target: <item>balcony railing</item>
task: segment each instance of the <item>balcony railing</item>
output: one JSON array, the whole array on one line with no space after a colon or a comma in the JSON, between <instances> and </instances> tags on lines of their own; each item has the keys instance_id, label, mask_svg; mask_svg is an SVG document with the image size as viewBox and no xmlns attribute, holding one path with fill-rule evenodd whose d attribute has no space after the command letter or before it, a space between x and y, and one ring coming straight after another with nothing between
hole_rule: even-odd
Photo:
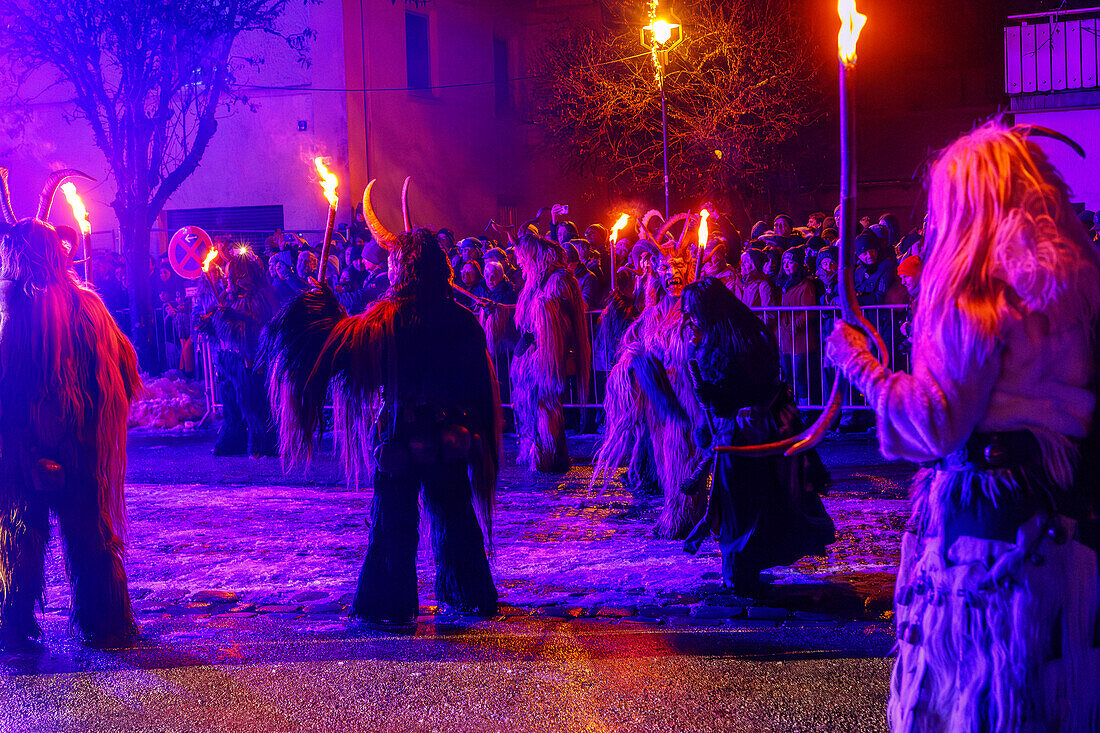
<instances>
[{"instance_id":1,"label":"balcony railing","mask_svg":"<svg viewBox=\"0 0 1100 733\"><path fill-rule=\"evenodd\" d=\"M1097 36L1097 31L1100 26L1100 8L1085 9L1010 17L1004 31L1005 67L1005 92L1012 95L1092 89L1100 86L1100 71Z\"/></svg>"}]
</instances>

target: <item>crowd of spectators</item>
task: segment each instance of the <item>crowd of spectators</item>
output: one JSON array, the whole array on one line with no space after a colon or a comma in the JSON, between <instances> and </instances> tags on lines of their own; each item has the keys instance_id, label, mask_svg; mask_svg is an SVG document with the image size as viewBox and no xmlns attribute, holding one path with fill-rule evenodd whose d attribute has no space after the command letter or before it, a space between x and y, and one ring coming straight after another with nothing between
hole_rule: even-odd
<instances>
[{"instance_id":1,"label":"crowd of spectators","mask_svg":"<svg viewBox=\"0 0 1100 733\"><path fill-rule=\"evenodd\" d=\"M750 308L830 306L838 305L838 228L835 217L814 211L800 227L784 212L754 225L746 238L722 215L714 216L701 273L719 279ZM617 288L644 307L640 274L652 263L658 249L637 229L612 244L603 225L591 224L581 233L578 226L565 218L567 208L555 206L545 235L563 245L566 264L576 277L588 310L602 310L611 292L614 266ZM859 220L855 242L855 290L861 306L912 304L919 293L923 226L903 234L896 216L886 212L875 221L865 216ZM496 227L493 234L458 239L450 229L439 230L440 245L447 251L454 270L457 297L474 310L514 304L524 282L503 227ZM355 222L332 244L325 278L349 313L360 312L389 287L384 251L375 244L358 211ZM163 363L150 370L178 368L190 376L195 369L188 284L173 271L165 257L155 261L149 277L163 340ZM778 311L769 319L779 339L786 372L810 377L794 380L800 400L819 400L820 334L831 328L831 313L804 310ZM265 261L270 283L279 302L283 304L311 285L319 273L321 244L278 229L253 249ZM95 286L124 329L129 326L128 274L120 255L97 262ZM907 349L908 321L903 320L883 334L893 349ZM221 249L242 245L227 236L217 236L214 244ZM1081 221L1097 236L1093 212L1083 212Z\"/></svg>"}]
</instances>

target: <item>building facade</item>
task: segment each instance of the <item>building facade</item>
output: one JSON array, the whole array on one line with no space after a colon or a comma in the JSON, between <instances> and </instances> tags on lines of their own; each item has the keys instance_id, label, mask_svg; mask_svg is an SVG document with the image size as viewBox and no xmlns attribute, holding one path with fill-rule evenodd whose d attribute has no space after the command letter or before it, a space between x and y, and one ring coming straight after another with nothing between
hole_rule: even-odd
<instances>
[{"instance_id":1,"label":"building facade","mask_svg":"<svg viewBox=\"0 0 1100 733\"><path fill-rule=\"evenodd\" d=\"M405 176L412 176L410 201L416 223L454 229L460 236L481 234L490 219L506 222L528 219L538 208L568 201L582 220L604 218L608 193L591 182L565 174L527 115L526 60L540 39L563 23L598 17L597 3L586 0L326 0L316 4L291 3L280 23L289 33L308 27L314 32L308 66L299 65L295 53L278 39L262 34L240 37L234 54L264 58L261 67L241 72L246 102L225 113L199 167L169 199L150 247L163 252L170 229L194 218L215 229L268 230L277 224L316 240L328 213L311 160L323 155L340 180L338 222L348 223L368 181L375 178L375 209L392 230L400 227L399 193ZM99 180L79 186L88 206L97 249L118 248L112 202L116 186L85 122L73 118L61 92L45 92L28 105L18 137L0 138L0 165L10 168L16 211L30 211L47 172L60 167L80 168ZM54 218L65 222L63 207L55 207Z\"/></svg>"}]
</instances>

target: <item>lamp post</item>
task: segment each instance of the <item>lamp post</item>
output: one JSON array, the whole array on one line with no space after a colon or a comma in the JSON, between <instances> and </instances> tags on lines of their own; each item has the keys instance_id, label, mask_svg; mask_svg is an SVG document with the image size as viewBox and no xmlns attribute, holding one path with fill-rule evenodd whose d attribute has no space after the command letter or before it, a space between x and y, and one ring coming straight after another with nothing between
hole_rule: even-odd
<instances>
[{"instance_id":1,"label":"lamp post","mask_svg":"<svg viewBox=\"0 0 1100 733\"><path fill-rule=\"evenodd\" d=\"M655 79L661 94L662 132L664 175L664 185L665 203L664 212L666 221L670 214L670 184L668 154L667 111L666 93L664 79L664 68L667 64L668 53L683 41L682 25L657 18L657 0L649 0L649 24L641 29L641 44L650 50L655 69Z\"/></svg>"}]
</instances>

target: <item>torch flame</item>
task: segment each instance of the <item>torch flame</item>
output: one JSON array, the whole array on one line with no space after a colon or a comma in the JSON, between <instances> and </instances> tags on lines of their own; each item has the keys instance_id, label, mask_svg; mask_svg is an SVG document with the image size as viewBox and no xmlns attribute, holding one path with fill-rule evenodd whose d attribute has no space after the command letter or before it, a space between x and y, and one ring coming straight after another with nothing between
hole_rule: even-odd
<instances>
[{"instance_id":1,"label":"torch flame","mask_svg":"<svg viewBox=\"0 0 1100 733\"><path fill-rule=\"evenodd\" d=\"M855 61L856 51L856 44L859 34L867 19L865 15L860 14L855 7L855 0L838 0L838 14L842 22L841 28L838 37L840 60L845 64L850 64Z\"/></svg>"},{"instance_id":2,"label":"torch flame","mask_svg":"<svg viewBox=\"0 0 1100 733\"><path fill-rule=\"evenodd\" d=\"M67 182L60 186L72 210L73 214L79 225L81 232L85 234L90 233L90 223L87 211L82 201L76 191L75 185L71 182Z\"/></svg>"},{"instance_id":3,"label":"torch flame","mask_svg":"<svg viewBox=\"0 0 1100 733\"><path fill-rule=\"evenodd\" d=\"M220 255L217 249L211 249L207 254L202 265L202 270L207 273L212 262Z\"/></svg>"},{"instance_id":4,"label":"torch flame","mask_svg":"<svg viewBox=\"0 0 1100 733\"><path fill-rule=\"evenodd\" d=\"M612 246L616 243L619 231L626 226L629 220L629 216L624 213L619 216L612 228L610 238L609 240Z\"/></svg>"},{"instance_id":5,"label":"torch flame","mask_svg":"<svg viewBox=\"0 0 1100 733\"><path fill-rule=\"evenodd\" d=\"M708 221L710 214L707 209L703 209L700 214L701 218L698 233L698 239L699 257L702 258L709 238Z\"/></svg>"},{"instance_id":6,"label":"torch flame","mask_svg":"<svg viewBox=\"0 0 1100 733\"><path fill-rule=\"evenodd\" d=\"M325 198L326 198L331 206L336 207L338 199L336 192L336 188L338 184L338 178L324 165L322 157L315 157L314 161L317 172L320 176Z\"/></svg>"}]
</instances>

